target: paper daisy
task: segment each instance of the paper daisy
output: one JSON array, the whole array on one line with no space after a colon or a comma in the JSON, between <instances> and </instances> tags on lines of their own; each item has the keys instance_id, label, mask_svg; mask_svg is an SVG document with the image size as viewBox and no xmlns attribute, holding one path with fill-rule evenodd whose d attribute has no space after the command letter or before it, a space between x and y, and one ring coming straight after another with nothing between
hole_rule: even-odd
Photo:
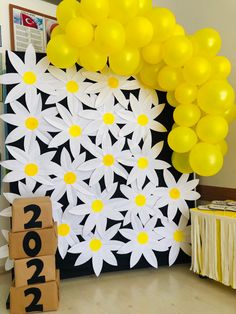
<instances>
[{"instance_id":1,"label":"paper daisy","mask_svg":"<svg viewBox=\"0 0 236 314\"><path fill-rule=\"evenodd\" d=\"M123 225L126 225L132 222L135 216L139 215L141 221L144 225L150 220L150 216L158 215L158 217L162 217L162 213L155 205L158 199L154 194L156 186L149 182L144 188L139 189L136 183L132 183L130 187L125 185L121 185L120 188L121 191L127 199L117 200L116 205L116 209L122 212L127 210L124 220Z\"/></svg>"},{"instance_id":2,"label":"paper daisy","mask_svg":"<svg viewBox=\"0 0 236 314\"><path fill-rule=\"evenodd\" d=\"M22 104L17 101L11 102L11 107L15 114L4 114L0 117L6 122L17 127L8 135L4 144L8 144L17 141L23 137L24 137L24 146L26 151L29 150L32 143L37 137L43 142L48 145L52 138L48 132L55 132L56 129L49 124L44 118L47 117L54 119L57 113L56 108L52 108L48 109L42 111L42 99L40 94L32 99L26 99L26 103L29 110L26 109Z\"/></svg>"},{"instance_id":3,"label":"paper daisy","mask_svg":"<svg viewBox=\"0 0 236 314\"><path fill-rule=\"evenodd\" d=\"M191 201L195 201L200 198L200 194L193 190L198 185L199 181L198 179L188 181L189 175L184 173L177 182L169 170L164 170L164 180L167 186L168 187L156 187L156 195L160 197L158 202L158 206L161 207L168 205L168 219L173 220L176 215L178 208L184 216L188 219L189 217L189 207L185 200Z\"/></svg>"},{"instance_id":4,"label":"paper daisy","mask_svg":"<svg viewBox=\"0 0 236 314\"><path fill-rule=\"evenodd\" d=\"M124 160L124 164L128 166L134 167L129 174L127 182L128 185L137 180L138 187L141 188L147 177L156 187L159 183L158 174L157 176L156 170L162 170L171 167L170 164L162 160L157 159L163 148L164 143L163 141L156 144L152 147L152 139L150 135L145 139L142 149L140 147L135 141L128 140L129 147L131 152L133 156L129 161L128 159L126 164Z\"/></svg>"},{"instance_id":5,"label":"paper daisy","mask_svg":"<svg viewBox=\"0 0 236 314\"><path fill-rule=\"evenodd\" d=\"M131 253L130 262L130 268L133 268L138 262L142 255L150 265L156 268L158 267L157 259L153 251L165 251L169 248L163 243L158 242L159 236L154 232L154 228L157 222L157 217L154 216L143 226L141 222L138 217L134 217L132 224L133 229L120 229L119 232L130 241L126 243L119 249L118 254L126 254Z\"/></svg>"},{"instance_id":6,"label":"paper daisy","mask_svg":"<svg viewBox=\"0 0 236 314\"><path fill-rule=\"evenodd\" d=\"M87 125L89 121L78 116L70 113L63 105L57 104L57 109L60 114L61 118L55 117L51 118L51 117L46 118L47 122L51 125L56 128L59 132L52 140L49 145L49 148L58 147L69 141L70 148L74 158L80 153L80 148L82 144L85 148L90 140L87 135L84 129Z\"/></svg>"},{"instance_id":7,"label":"paper daisy","mask_svg":"<svg viewBox=\"0 0 236 314\"><path fill-rule=\"evenodd\" d=\"M55 154L55 151L48 152L43 154L40 153L40 148L38 143L35 140L28 151L24 151L16 147L11 146L7 146L8 151L14 159L1 162L1 165L5 168L12 170L3 178L3 182L16 182L23 179L26 179L26 186L32 186L32 190L34 188L37 182L47 185L51 185L52 182L49 176L52 172L51 168L53 163L51 161Z\"/></svg>"},{"instance_id":8,"label":"paper daisy","mask_svg":"<svg viewBox=\"0 0 236 314\"><path fill-rule=\"evenodd\" d=\"M122 91L123 90L134 90L139 88L137 81L133 79L131 80L127 77L120 76L115 74L107 67L100 73L96 72L96 73L84 71L83 74L86 78L95 82L86 90L88 94L89 93L94 94L99 93L95 103L96 107L103 106L105 101L107 97L111 96L115 97L120 104L126 109L128 105L128 101Z\"/></svg>"},{"instance_id":9,"label":"paper daisy","mask_svg":"<svg viewBox=\"0 0 236 314\"><path fill-rule=\"evenodd\" d=\"M143 139L144 139L151 134L151 130L158 132L167 132L166 128L160 123L154 120L159 116L163 110L165 106L164 104L159 105L152 107L149 96L145 102L138 100L135 96L131 94L130 97L130 103L132 111L126 110L121 110L118 114L126 121L126 125L122 128L120 132L120 136L126 136L133 132L132 138L134 142L139 143Z\"/></svg>"},{"instance_id":10,"label":"paper daisy","mask_svg":"<svg viewBox=\"0 0 236 314\"><path fill-rule=\"evenodd\" d=\"M83 201L84 204L79 205L71 209L69 213L80 216L82 220L87 214L88 216L84 225L83 230L83 236L87 236L93 229L95 226L100 234L106 227L107 223L107 219L116 220L114 221L119 221L123 220L123 215L113 208L117 207L116 206L116 199L111 199L115 192L116 192L118 183L114 183L111 187L109 191L106 190L102 191L100 186L101 185L97 184L90 189L92 195L85 195L78 193L79 198Z\"/></svg>"},{"instance_id":11,"label":"paper daisy","mask_svg":"<svg viewBox=\"0 0 236 314\"><path fill-rule=\"evenodd\" d=\"M78 110L82 110L82 106L81 102L90 107L94 107L94 104L86 91L92 83L85 82L85 78L82 74L84 70L82 69L77 72L76 65L66 70L66 72L53 66L49 66L49 71L55 78L55 90L49 97L46 102L46 104L53 104L57 103L66 98L67 100L68 106L72 114L78 114Z\"/></svg>"},{"instance_id":12,"label":"paper daisy","mask_svg":"<svg viewBox=\"0 0 236 314\"><path fill-rule=\"evenodd\" d=\"M117 124L125 124L124 120L118 116L117 112L120 110L121 106L118 104L114 106L115 101L113 96L108 96L104 101L104 106L97 108L97 110L85 110L80 112L80 116L87 119L91 120L84 131L90 135L96 135L96 145L100 145L104 136L108 135L110 131L113 136L118 140L120 129Z\"/></svg>"},{"instance_id":13,"label":"paper daisy","mask_svg":"<svg viewBox=\"0 0 236 314\"><path fill-rule=\"evenodd\" d=\"M10 259L9 254L9 248L7 244L0 247L0 259L6 259L5 266L5 270L7 271L11 270L14 266L14 261ZM9 231L7 230L1 230L3 236L7 242L8 243L9 241Z\"/></svg>"},{"instance_id":14,"label":"paper daisy","mask_svg":"<svg viewBox=\"0 0 236 314\"><path fill-rule=\"evenodd\" d=\"M79 243L79 241L77 235L81 235L82 233L82 227L80 223L82 219L78 216L76 216L70 213L71 205L69 205L63 213L62 209L58 210L53 210L53 215L54 219L57 223L58 237L58 250L62 259L64 259L68 251L69 247L71 247Z\"/></svg>"},{"instance_id":15,"label":"paper daisy","mask_svg":"<svg viewBox=\"0 0 236 314\"><path fill-rule=\"evenodd\" d=\"M89 185L92 186L97 183L104 177L106 189L110 190L114 181L114 173L126 179L127 179L128 175L124 167L119 164L124 160L128 160L131 158L131 154L129 150L122 151L125 144L125 139L123 138L120 139L112 145L110 136L105 136L102 141L102 148L100 148L95 145L91 143L87 148L96 158L87 161L80 167L81 171L93 171L92 176L91 174Z\"/></svg>"},{"instance_id":16,"label":"paper daisy","mask_svg":"<svg viewBox=\"0 0 236 314\"><path fill-rule=\"evenodd\" d=\"M10 73L4 74L0 76L0 84L11 85L16 84L8 94L5 100L6 104L15 100L16 100L25 94L31 98L35 97L37 93L37 89L45 93L49 94L54 90L51 84L51 76L49 73L45 73L47 70L50 62L47 57L42 58L37 64L36 57L34 47L30 44L27 49L25 53L25 58L24 62L14 53L8 50L8 55L11 63L17 72L18 73Z\"/></svg>"},{"instance_id":17,"label":"paper daisy","mask_svg":"<svg viewBox=\"0 0 236 314\"><path fill-rule=\"evenodd\" d=\"M184 252L184 253L190 256L191 254L191 225L187 226L188 222L188 218L187 220L183 215L181 217L178 226L176 223L165 218L162 219L162 223L164 227L159 227L155 228L155 232L163 238L159 241L164 245L170 247L169 258L169 266L173 265L177 258L181 248Z\"/></svg>"},{"instance_id":18,"label":"paper daisy","mask_svg":"<svg viewBox=\"0 0 236 314\"><path fill-rule=\"evenodd\" d=\"M117 266L117 262L116 258L113 253L113 251L117 251L121 247L123 243L116 240L111 239L117 234L121 224L116 224L107 230L103 230L100 234L96 229L95 233L91 233L85 237L85 241L79 243L72 247L68 252L75 254L80 254L75 263L75 267L81 265L92 259L92 266L96 276L100 275L103 265L103 261L113 266Z\"/></svg>"}]
</instances>

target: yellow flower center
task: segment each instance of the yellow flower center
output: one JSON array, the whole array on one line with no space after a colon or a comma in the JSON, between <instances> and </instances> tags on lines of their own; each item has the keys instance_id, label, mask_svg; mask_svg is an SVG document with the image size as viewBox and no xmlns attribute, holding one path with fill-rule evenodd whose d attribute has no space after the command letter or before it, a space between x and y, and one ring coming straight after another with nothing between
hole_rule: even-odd
<instances>
[{"instance_id":1,"label":"yellow flower center","mask_svg":"<svg viewBox=\"0 0 236 314\"><path fill-rule=\"evenodd\" d=\"M110 113L105 113L103 116L103 120L105 124L110 125L114 123L115 119L115 118L114 114Z\"/></svg>"},{"instance_id":2,"label":"yellow flower center","mask_svg":"<svg viewBox=\"0 0 236 314\"><path fill-rule=\"evenodd\" d=\"M76 174L73 172L67 172L66 174L65 172L64 178L64 182L67 184L71 185L75 183L77 178Z\"/></svg>"},{"instance_id":3,"label":"yellow flower center","mask_svg":"<svg viewBox=\"0 0 236 314\"><path fill-rule=\"evenodd\" d=\"M94 200L92 203L91 207L93 211L97 213L102 211L104 208L104 203L100 200Z\"/></svg>"},{"instance_id":4,"label":"yellow flower center","mask_svg":"<svg viewBox=\"0 0 236 314\"><path fill-rule=\"evenodd\" d=\"M63 237L67 236L70 232L70 226L67 224L59 224L57 230L58 228L58 235Z\"/></svg>"},{"instance_id":5,"label":"yellow flower center","mask_svg":"<svg viewBox=\"0 0 236 314\"><path fill-rule=\"evenodd\" d=\"M149 240L149 237L147 232L140 232L137 236L137 242L142 245L147 244Z\"/></svg>"},{"instance_id":6,"label":"yellow flower center","mask_svg":"<svg viewBox=\"0 0 236 314\"><path fill-rule=\"evenodd\" d=\"M114 77L110 77L108 80L108 86L115 89L116 88L118 88L119 84L119 80L118 79Z\"/></svg>"},{"instance_id":7,"label":"yellow flower center","mask_svg":"<svg viewBox=\"0 0 236 314\"><path fill-rule=\"evenodd\" d=\"M66 85L66 88L69 93L74 93L78 92L79 88L79 86L77 82L72 80L70 81L68 81Z\"/></svg>"},{"instance_id":8,"label":"yellow flower center","mask_svg":"<svg viewBox=\"0 0 236 314\"><path fill-rule=\"evenodd\" d=\"M32 85L36 82L37 78L35 73L33 72L28 71L30 72L25 72L23 75L23 81L25 84Z\"/></svg>"},{"instance_id":9,"label":"yellow flower center","mask_svg":"<svg viewBox=\"0 0 236 314\"><path fill-rule=\"evenodd\" d=\"M149 164L148 159L143 157L142 157L138 159L137 164L139 169L143 169L142 170L147 168Z\"/></svg>"},{"instance_id":10,"label":"yellow flower center","mask_svg":"<svg viewBox=\"0 0 236 314\"><path fill-rule=\"evenodd\" d=\"M185 235L183 231L181 230L176 230L173 235L173 239L177 242L183 242L185 238Z\"/></svg>"},{"instance_id":11,"label":"yellow flower center","mask_svg":"<svg viewBox=\"0 0 236 314\"><path fill-rule=\"evenodd\" d=\"M142 126L146 126L148 124L149 120L147 116L148 115L142 114L140 115L139 115L137 119L137 123Z\"/></svg>"},{"instance_id":12,"label":"yellow flower center","mask_svg":"<svg viewBox=\"0 0 236 314\"><path fill-rule=\"evenodd\" d=\"M77 137L81 136L82 132L82 130L80 126L78 125L73 125L69 128L69 132L70 136L75 138L76 137Z\"/></svg>"},{"instance_id":13,"label":"yellow flower center","mask_svg":"<svg viewBox=\"0 0 236 314\"><path fill-rule=\"evenodd\" d=\"M145 205L146 203L146 197L144 195L140 194L136 196L135 199L135 203L137 206L141 206L140 207Z\"/></svg>"},{"instance_id":14,"label":"yellow flower center","mask_svg":"<svg viewBox=\"0 0 236 314\"><path fill-rule=\"evenodd\" d=\"M172 188L169 192L169 194L170 198L175 199L179 199L181 194L178 188Z\"/></svg>"},{"instance_id":15,"label":"yellow flower center","mask_svg":"<svg viewBox=\"0 0 236 314\"><path fill-rule=\"evenodd\" d=\"M39 123L38 119L33 117L30 117L25 120L25 124L26 128L32 131L38 128Z\"/></svg>"},{"instance_id":16,"label":"yellow flower center","mask_svg":"<svg viewBox=\"0 0 236 314\"><path fill-rule=\"evenodd\" d=\"M104 156L103 159L103 163L104 165L109 167L113 165L115 161L115 157L114 159L113 155L108 154Z\"/></svg>"},{"instance_id":17,"label":"yellow flower center","mask_svg":"<svg viewBox=\"0 0 236 314\"><path fill-rule=\"evenodd\" d=\"M38 171L38 166L36 164L32 163L26 165L24 170L26 175L33 177L33 176L37 175Z\"/></svg>"},{"instance_id":18,"label":"yellow flower center","mask_svg":"<svg viewBox=\"0 0 236 314\"><path fill-rule=\"evenodd\" d=\"M89 246L91 250L91 251L96 252L100 250L102 246L102 243L100 239L92 239L89 244Z\"/></svg>"}]
</instances>

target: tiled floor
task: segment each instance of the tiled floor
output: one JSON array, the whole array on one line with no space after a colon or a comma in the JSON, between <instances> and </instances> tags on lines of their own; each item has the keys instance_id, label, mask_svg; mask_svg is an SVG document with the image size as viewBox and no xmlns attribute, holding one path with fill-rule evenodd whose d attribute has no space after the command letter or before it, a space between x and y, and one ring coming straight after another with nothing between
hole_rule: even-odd
<instances>
[{"instance_id":1,"label":"tiled floor","mask_svg":"<svg viewBox=\"0 0 236 314\"><path fill-rule=\"evenodd\" d=\"M162 267L157 270L149 269L135 271L111 273L103 275L98 278L91 276L61 281L61 297L60 308L58 314L146 314L236 314L236 291L232 289L207 279L201 279L196 275L189 271L189 266L183 265L170 268ZM2 275L0 278L0 313L3 314L9 313L4 308L5 299L9 290L10 280L10 275Z\"/></svg>"}]
</instances>

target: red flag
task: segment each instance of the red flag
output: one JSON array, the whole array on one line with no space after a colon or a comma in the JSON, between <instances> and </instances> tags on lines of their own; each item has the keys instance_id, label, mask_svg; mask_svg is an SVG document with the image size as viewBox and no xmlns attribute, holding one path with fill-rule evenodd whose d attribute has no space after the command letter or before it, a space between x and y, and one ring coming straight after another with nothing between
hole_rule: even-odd
<instances>
[{"instance_id":1,"label":"red flag","mask_svg":"<svg viewBox=\"0 0 236 314\"><path fill-rule=\"evenodd\" d=\"M37 24L29 15L22 13L21 14L22 20L22 24L25 26L33 28L38 29L38 25Z\"/></svg>"}]
</instances>

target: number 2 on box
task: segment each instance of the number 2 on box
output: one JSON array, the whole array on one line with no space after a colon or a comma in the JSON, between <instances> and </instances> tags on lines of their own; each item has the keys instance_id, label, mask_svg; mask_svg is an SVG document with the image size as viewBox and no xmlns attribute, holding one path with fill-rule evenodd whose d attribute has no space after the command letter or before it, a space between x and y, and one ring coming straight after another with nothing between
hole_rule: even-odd
<instances>
[{"instance_id":1,"label":"number 2 on box","mask_svg":"<svg viewBox=\"0 0 236 314\"><path fill-rule=\"evenodd\" d=\"M40 276L41 273L44 267L44 264L42 260L37 258L35 259L29 260L27 263L27 267L29 268L33 266L37 267L36 268L34 273L31 278L27 280L28 285L41 283L45 283L45 276Z\"/></svg>"},{"instance_id":2,"label":"number 2 on box","mask_svg":"<svg viewBox=\"0 0 236 314\"><path fill-rule=\"evenodd\" d=\"M27 313L32 312L43 312L43 305L37 303L40 301L42 294L40 289L35 287L27 289L24 291L25 297L26 297L30 295L33 295L33 299L30 305L25 308L25 312Z\"/></svg>"},{"instance_id":3,"label":"number 2 on box","mask_svg":"<svg viewBox=\"0 0 236 314\"><path fill-rule=\"evenodd\" d=\"M24 228L27 229L38 228L42 228L42 222L36 220L40 217L41 213L41 209L38 205L32 204L24 207L24 213L32 212L33 213L32 217L28 223L24 224Z\"/></svg>"}]
</instances>

